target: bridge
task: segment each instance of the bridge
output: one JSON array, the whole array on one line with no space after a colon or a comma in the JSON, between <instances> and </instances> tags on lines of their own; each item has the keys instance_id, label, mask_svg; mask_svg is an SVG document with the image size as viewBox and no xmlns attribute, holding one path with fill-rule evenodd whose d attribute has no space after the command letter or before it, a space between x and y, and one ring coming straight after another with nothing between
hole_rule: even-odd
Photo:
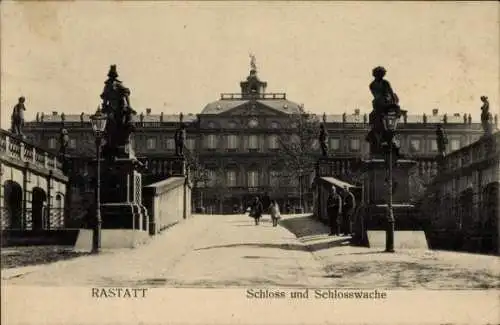
<instances>
[{"instance_id":1,"label":"bridge","mask_svg":"<svg viewBox=\"0 0 500 325\"><path fill-rule=\"evenodd\" d=\"M64 214L68 177L64 175L62 163L55 154L42 149L7 131L0 129L0 185L1 230L40 230L59 229L64 227Z\"/></svg>"}]
</instances>

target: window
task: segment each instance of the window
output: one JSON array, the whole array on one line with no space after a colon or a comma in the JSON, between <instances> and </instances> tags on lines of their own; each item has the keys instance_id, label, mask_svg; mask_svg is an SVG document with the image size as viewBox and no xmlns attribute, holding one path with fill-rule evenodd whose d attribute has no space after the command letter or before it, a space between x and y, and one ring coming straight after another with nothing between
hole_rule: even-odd
<instances>
[{"instance_id":1,"label":"window","mask_svg":"<svg viewBox=\"0 0 500 325\"><path fill-rule=\"evenodd\" d=\"M51 149L55 149L57 145L57 143L56 139L51 137L50 139L49 137L48 144L49 148Z\"/></svg>"},{"instance_id":2,"label":"window","mask_svg":"<svg viewBox=\"0 0 500 325\"><path fill-rule=\"evenodd\" d=\"M275 170L271 170L269 174L269 185L272 187L279 187L280 184L279 179L279 172Z\"/></svg>"},{"instance_id":3,"label":"window","mask_svg":"<svg viewBox=\"0 0 500 325\"><path fill-rule=\"evenodd\" d=\"M148 138L147 141L146 146L148 150L156 149L156 139L154 138Z\"/></svg>"},{"instance_id":4,"label":"window","mask_svg":"<svg viewBox=\"0 0 500 325\"><path fill-rule=\"evenodd\" d=\"M216 141L217 140L215 135L207 135L206 138L206 148L211 149L216 149L217 144Z\"/></svg>"},{"instance_id":5,"label":"window","mask_svg":"<svg viewBox=\"0 0 500 325\"><path fill-rule=\"evenodd\" d=\"M419 139L411 139L410 142L410 150L413 152L417 152L421 150L421 140Z\"/></svg>"},{"instance_id":6,"label":"window","mask_svg":"<svg viewBox=\"0 0 500 325\"><path fill-rule=\"evenodd\" d=\"M436 139L431 139L430 142L430 149L432 152L436 152L438 150L437 146L437 142Z\"/></svg>"},{"instance_id":7,"label":"window","mask_svg":"<svg viewBox=\"0 0 500 325\"><path fill-rule=\"evenodd\" d=\"M317 139L313 139L311 145L312 149L314 150L318 150L319 148L319 140Z\"/></svg>"},{"instance_id":8,"label":"window","mask_svg":"<svg viewBox=\"0 0 500 325\"><path fill-rule=\"evenodd\" d=\"M215 170L211 169L210 169L208 170L207 171L207 186L212 187L214 187L216 183L216 174Z\"/></svg>"},{"instance_id":9,"label":"window","mask_svg":"<svg viewBox=\"0 0 500 325\"><path fill-rule=\"evenodd\" d=\"M69 145L68 143L69 148L73 148L72 149L76 148L76 139L72 138L69 139Z\"/></svg>"},{"instance_id":10,"label":"window","mask_svg":"<svg viewBox=\"0 0 500 325\"><path fill-rule=\"evenodd\" d=\"M232 170L230 170L226 172L226 185L229 187L233 187L237 186L237 175L236 171Z\"/></svg>"},{"instance_id":11,"label":"window","mask_svg":"<svg viewBox=\"0 0 500 325\"><path fill-rule=\"evenodd\" d=\"M340 149L340 139L338 138L330 138L330 150L336 151Z\"/></svg>"},{"instance_id":12,"label":"window","mask_svg":"<svg viewBox=\"0 0 500 325\"><path fill-rule=\"evenodd\" d=\"M239 140L237 135L228 135L227 138L227 149L233 150L238 149L239 144L238 141Z\"/></svg>"},{"instance_id":13,"label":"window","mask_svg":"<svg viewBox=\"0 0 500 325\"><path fill-rule=\"evenodd\" d=\"M195 139L191 138L186 140L186 148L190 150L194 150L195 148Z\"/></svg>"},{"instance_id":14,"label":"window","mask_svg":"<svg viewBox=\"0 0 500 325\"><path fill-rule=\"evenodd\" d=\"M249 139L248 148L251 150L257 150L259 148L258 145L259 140L257 135L250 135L248 139Z\"/></svg>"},{"instance_id":15,"label":"window","mask_svg":"<svg viewBox=\"0 0 500 325\"><path fill-rule=\"evenodd\" d=\"M281 128L280 127L280 126L278 122L273 122L270 124L270 128L275 129Z\"/></svg>"},{"instance_id":16,"label":"window","mask_svg":"<svg viewBox=\"0 0 500 325\"><path fill-rule=\"evenodd\" d=\"M175 140L171 138L168 138L166 141L166 149L169 150L174 150L175 148Z\"/></svg>"},{"instance_id":17,"label":"window","mask_svg":"<svg viewBox=\"0 0 500 325\"><path fill-rule=\"evenodd\" d=\"M247 183L248 187L258 187L259 183L259 175L258 171L254 170L247 172Z\"/></svg>"},{"instance_id":18,"label":"window","mask_svg":"<svg viewBox=\"0 0 500 325\"><path fill-rule=\"evenodd\" d=\"M356 138L354 139L350 139L350 150L353 151L359 151L360 149L360 140Z\"/></svg>"},{"instance_id":19,"label":"window","mask_svg":"<svg viewBox=\"0 0 500 325\"><path fill-rule=\"evenodd\" d=\"M274 150L279 149L279 140L277 135L271 135L269 138L269 149Z\"/></svg>"},{"instance_id":20,"label":"window","mask_svg":"<svg viewBox=\"0 0 500 325\"><path fill-rule=\"evenodd\" d=\"M450 149L451 151L455 151L459 149L460 149L460 140L458 139L452 139L450 142Z\"/></svg>"}]
</instances>

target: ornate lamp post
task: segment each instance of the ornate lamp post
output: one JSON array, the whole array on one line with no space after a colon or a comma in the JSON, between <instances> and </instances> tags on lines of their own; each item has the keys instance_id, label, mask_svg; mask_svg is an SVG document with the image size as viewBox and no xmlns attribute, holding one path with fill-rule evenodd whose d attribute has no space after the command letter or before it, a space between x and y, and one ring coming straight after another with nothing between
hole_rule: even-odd
<instances>
[{"instance_id":1,"label":"ornate lamp post","mask_svg":"<svg viewBox=\"0 0 500 325\"><path fill-rule=\"evenodd\" d=\"M388 153L386 156L386 160L388 167L388 189L387 216L388 222L386 232L386 252L394 252L394 228L395 220L394 218L392 197L393 189L392 175L393 161L393 141L399 118L397 112L393 110L386 113L383 117L383 122L387 137L385 138L388 143Z\"/></svg>"},{"instance_id":2,"label":"ornate lamp post","mask_svg":"<svg viewBox=\"0 0 500 325\"><path fill-rule=\"evenodd\" d=\"M100 247L101 246L100 239L102 219L101 220L100 186L101 186L100 171L101 147L101 142L104 132L107 120L107 117L104 113L103 115L99 106L95 114L96 115L91 116L90 118L95 136L96 140L97 171L96 194L96 222L94 227L92 249L92 253L99 253Z\"/></svg>"}]
</instances>

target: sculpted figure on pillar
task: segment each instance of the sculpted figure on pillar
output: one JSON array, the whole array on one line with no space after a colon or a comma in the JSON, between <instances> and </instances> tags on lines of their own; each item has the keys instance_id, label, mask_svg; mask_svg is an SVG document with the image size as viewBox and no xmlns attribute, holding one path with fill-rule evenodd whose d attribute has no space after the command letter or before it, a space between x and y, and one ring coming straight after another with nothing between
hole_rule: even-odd
<instances>
[{"instance_id":1,"label":"sculpted figure on pillar","mask_svg":"<svg viewBox=\"0 0 500 325\"><path fill-rule=\"evenodd\" d=\"M371 92L374 98L372 102L373 109L369 116L369 124L371 125L371 129L367 136L367 140L370 144L370 153L375 154L380 153L382 143L386 142L386 133L383 122L383 118L388 112L393 111L397 114L398 118L401 116L401 110L399 104L399 99L388 81L384 79L386 73L386 69L380 66L378 66L371 71L374 79L369 86ZM393 143L395 149L398 147L396 143Z\"/></svg>"},{"instance_id":2,"label":"sculpted figure on pillar","mask_svg":"<svg viewBox=\"0 0 500 325\"><path fill-rule=\"evenodd\" d=\"M24 125L24 112L26 109L25 104L24 106L25 101L25 97L21 96L18 100L18 103L14 106L13 111L11 117L11 132L15 134L15 135L22 136L22 129Z\"/></svg>"},{"instance_id":3,"label":"sculpted figure on pillar","mask_svg":"<svg viewBox=\"0 0 500 325\"><path fill-rule=\"evenodd\" d=\"M483 129L485 133L485 135L488 135L492 133L492 116L489 110L489 102L487 97L485 96L481 96L480 100L484 103L483 104L481 108L481 121Z\"/></svg>"},{"instance_id":4,"label":"sculpted figure on pillar","mask_svg":"<svg viewBox=\"0 0 500 325\"><path fill-rule=\"evenodd\" d=\"M438 124L436 130L437 144L439 155L440 156L442 157L445 156L446 150L446 145L448 144L448 140L446 135L443 129L441 124Z\"/></svg>"},{"instance_id":5,"label":"sculpted figure on pillar","mask_svg":"<svg viewBox=\"0 0 500 325\"><path fill-rule=\"evenodd\" d=\"M125 147L129 145L129 137L135 130L131 116L137 114L132 108L130 102L130 89L124 86L122 82L118 78L118 74L116 69L116 65L111 65L108 74L108 78L105 82L103 93L101 94L102 104L102 109L103 113L107 114L106 134L105 143L103 150L103 154L109 158L112 158L124 153Z\"/></svg>"}]
</instances>

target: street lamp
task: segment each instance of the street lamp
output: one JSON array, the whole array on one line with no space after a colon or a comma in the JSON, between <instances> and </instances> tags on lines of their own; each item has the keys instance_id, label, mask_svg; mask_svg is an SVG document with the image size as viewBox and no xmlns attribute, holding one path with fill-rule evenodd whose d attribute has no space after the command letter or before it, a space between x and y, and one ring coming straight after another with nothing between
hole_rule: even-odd
<instances>
[{"instance_id":1,"label":"street lamp","mask_svg":"<svg viewBox=\"0 0 500 325\"><path fill-rule=\"evenodd\" d=\"M96 222L93 231L92 253L99 253L100 248L101 244L100 241L102 218L101 220L100 185L100 170L101 148L101 142L104 132L107 120L107 116L104 114L103 115L99 106L95 114L96 115L91 116L90 118L96 141L97 168L96 196Z\"/></svg>"},{"instance_id":2,"label":"street lamp","mask_svg":"<svg viewBox=\"0 0 500 325\"><path fill-rule=\"evenodd\" d=\"M384 115L383 120L384 126L386 133L385 139L388 143L388 155L386 155L387 162L388 166L388 189L387 218L388 222L386 232L386 252L394 252L394 227L395 221L394 217L392 197L393 189L392 173L393 161L393 140L399 117L396 111L389 111Z\"/></svg>"}]
</instances>

